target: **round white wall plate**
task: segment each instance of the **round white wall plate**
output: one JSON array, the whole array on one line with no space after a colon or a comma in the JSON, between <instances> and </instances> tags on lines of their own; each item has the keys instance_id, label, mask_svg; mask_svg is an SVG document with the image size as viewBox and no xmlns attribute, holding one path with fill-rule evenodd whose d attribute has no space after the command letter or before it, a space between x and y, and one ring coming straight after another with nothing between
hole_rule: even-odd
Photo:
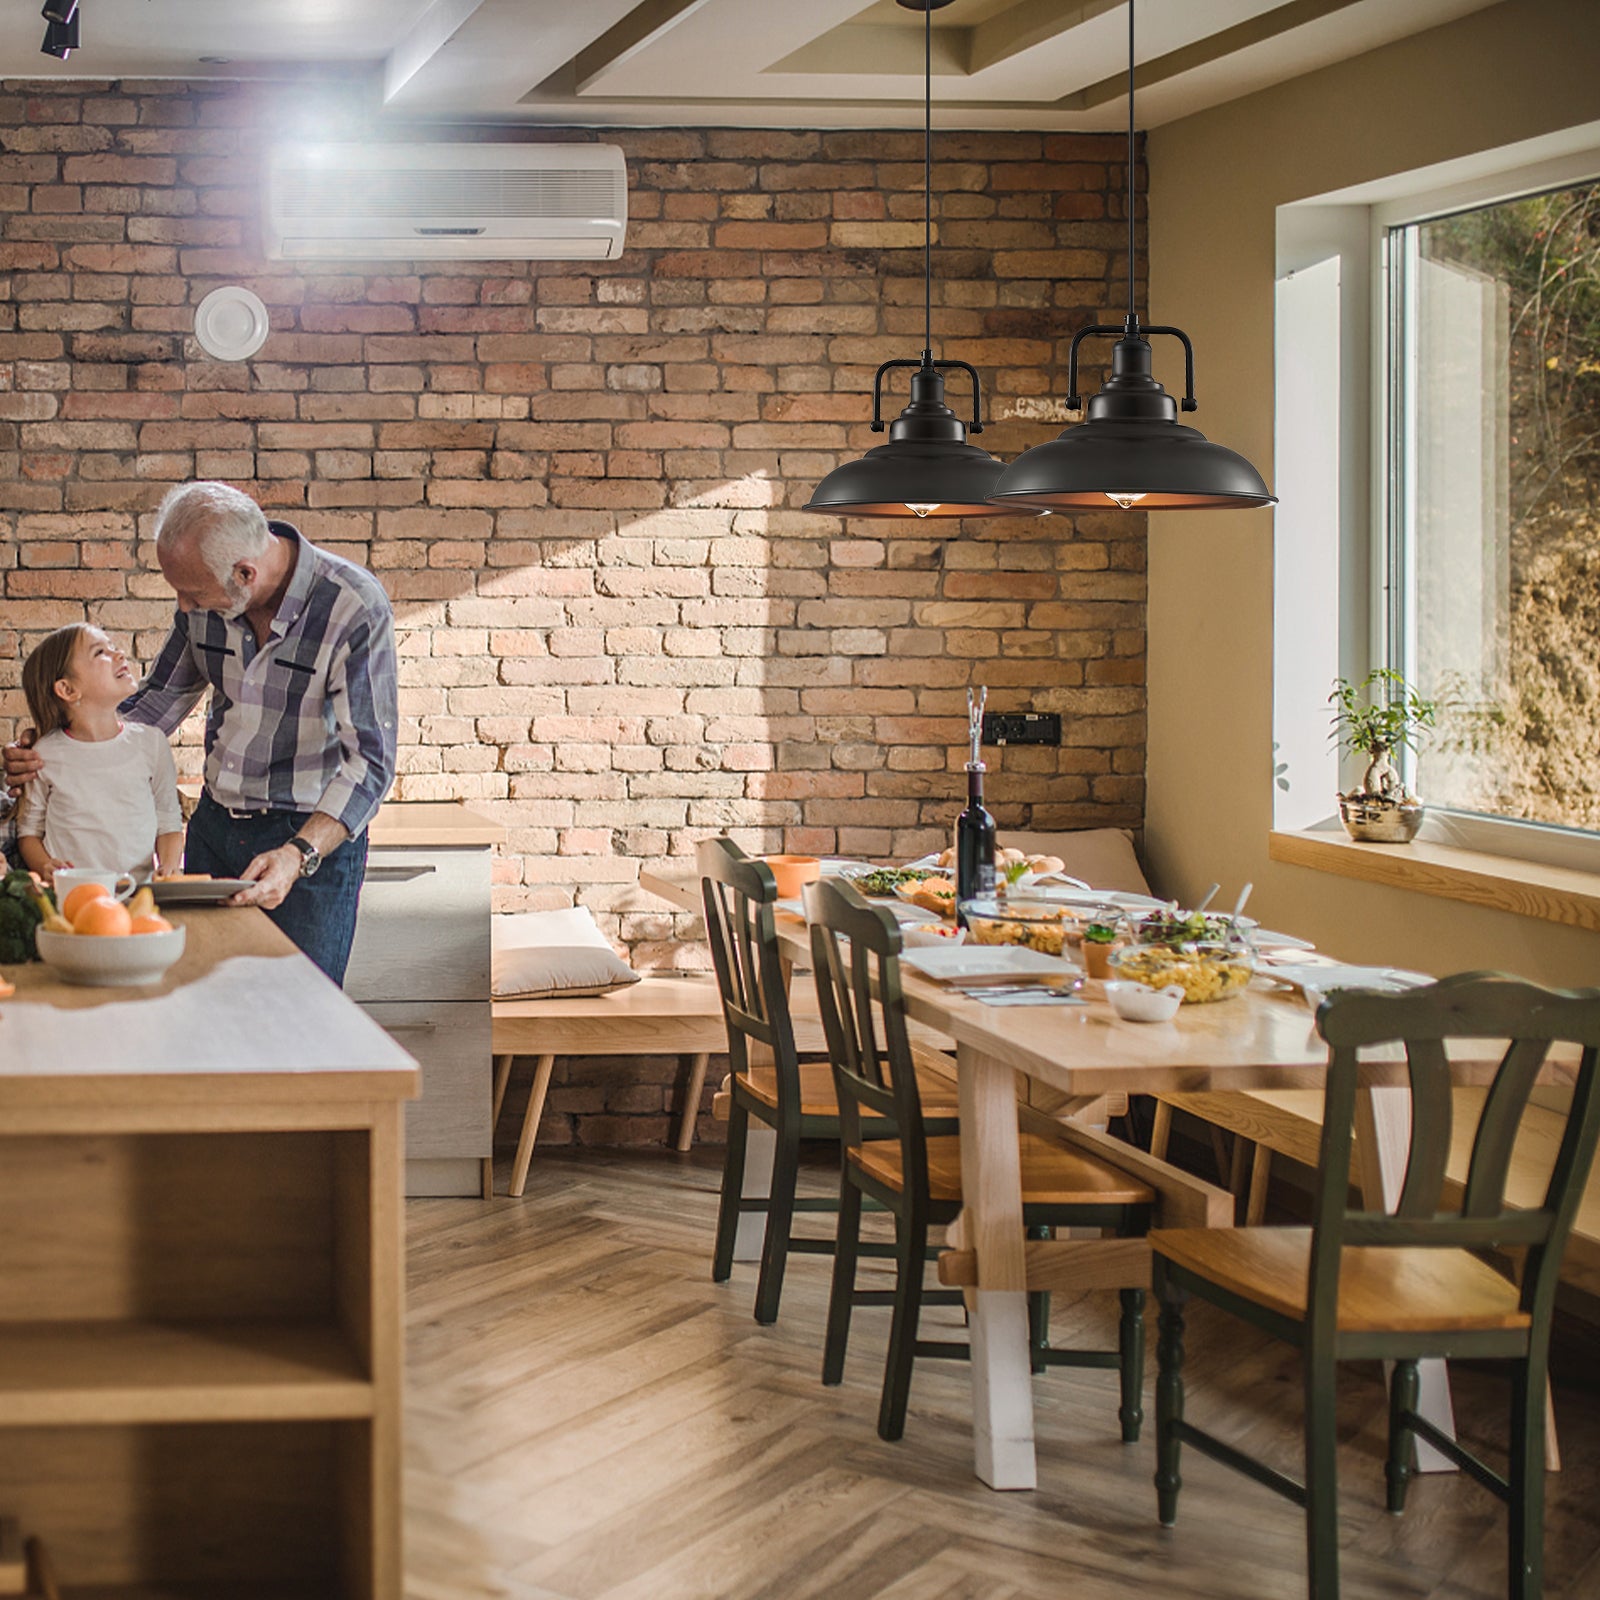
<instances>
[{"instance_id":1,"label":"round white wall plate","mask_svg":"<svg viewBox=\"0 0 1600 1600\"><path fill-rule=\"evenodd\" d=\"M208 293L196 309L194 329L197 340L208 355L222 361L241 361L253 356L263 345L270 330L268 311L260 298L248 289L238 286L223 286Z\"/></svg>"}]
</instances>

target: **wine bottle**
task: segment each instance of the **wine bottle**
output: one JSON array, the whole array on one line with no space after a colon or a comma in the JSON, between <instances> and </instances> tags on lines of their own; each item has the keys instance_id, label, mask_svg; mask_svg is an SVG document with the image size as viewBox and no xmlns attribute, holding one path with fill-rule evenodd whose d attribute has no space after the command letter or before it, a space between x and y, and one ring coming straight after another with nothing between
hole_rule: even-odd
<instances>
[{"instance_id":1,"label":"wine bottle","mask_svg":"<svg viewBox=\"0 0 1600 1600\"><path fill-rule=\"evenodd\" d=\"M986 768L981 758L982 720L987 691L981 687L976 693L968 688L970 757L966 765L968 795L966 806L957 819L956 834L958 922L966 926L960 907L969 899L993 896L996 890L996 823L984 805L983 779Z\"/></svg>"}]
</instances>

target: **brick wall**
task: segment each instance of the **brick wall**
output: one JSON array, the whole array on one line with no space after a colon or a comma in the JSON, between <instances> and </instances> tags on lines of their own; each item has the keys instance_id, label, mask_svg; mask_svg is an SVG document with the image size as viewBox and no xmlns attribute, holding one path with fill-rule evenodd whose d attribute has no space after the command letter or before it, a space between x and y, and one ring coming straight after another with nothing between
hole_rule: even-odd
<instances>
[{"instance_id":1,"label":"brick wall","mask_svg":"<svg viewBox=\"0 0 1600 1600\"><path fill-rule=\"evenodd\" d=\"M277 136L362 137L361 107L321 89L260 91L213 84L7 84L0 93L0 735L20 724L19 659L46 629L87 616L152 655L171 609L148 539L150 511L170 484L199 474L238 482L313 538L373 567L396 601L402 659L401 799L465 798L511 828L495 891L501 908L585 903L642 964L700 964L671 918L636 889L639 868L726 828L748 846L901 858L944 842L961 799L966 685L987 682L993 708L1061 711L1064 746L996 753L989 791L1003 826L1140 825L1144 803L1144 519L1123 514L954 524L844 523L797 510L822 474L878 441L866 427L873 368L921 349L921 133L616 129L632 182L627 254L617 263L283 264L261 258L259 154ZM936 142L935 343L983 371L993 425L979 441L1006 458L1058 431L1070 333L1121 302L1121 145L1118 137L946 132ZM211 362L191 338L194 304L228 281L251 286L270 307L275 332L251 363ZM587 137L591 134L427 129L410 137ZM638 1115L636 1078L612 1110Z\"/></svg>"}]
</instances>

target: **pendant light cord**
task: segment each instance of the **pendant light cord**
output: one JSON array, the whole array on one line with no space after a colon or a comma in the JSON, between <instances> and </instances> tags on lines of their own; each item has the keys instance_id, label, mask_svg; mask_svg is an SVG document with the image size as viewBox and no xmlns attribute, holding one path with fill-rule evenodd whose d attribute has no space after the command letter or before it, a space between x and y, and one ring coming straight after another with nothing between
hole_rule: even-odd
<instances>
[{"instance_id":1,"label":"pendant light cord","mask_svg":"<svg viewBox=\"0 0 1600 1600\"><path fill-rule=\"evenodd\" d=\"M1128 0L1128 140L1127 165L1128 297L1128 331L1136 331L1138 326L1135 292L1135 184L1134 171L1136 138L1134 104L1135 74L1135 0Z\"/></svg>"},{"instance_id":2,"label":"pendant light cord","mask_svg":"<svg viewBox=\"0 0 1600 1600\"><path fill-rule=\"evenodd\" d=\"M924 155L925 177L925 332L924 361L932 361L931 341L931 21L933 8L931 3L925 8L925 142Z\"/></svg>"}]
</instances>

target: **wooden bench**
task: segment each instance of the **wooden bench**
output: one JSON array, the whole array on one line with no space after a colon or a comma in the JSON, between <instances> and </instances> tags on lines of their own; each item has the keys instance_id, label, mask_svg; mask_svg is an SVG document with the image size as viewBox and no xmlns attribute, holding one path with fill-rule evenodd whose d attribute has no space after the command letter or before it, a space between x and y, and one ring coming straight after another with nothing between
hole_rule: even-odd
<instances>
[{"instance_id":1,"label":"wooden bench","mask_svg":"<svg viewBox=\"0 0 1600 1600\"><path fill-rule=\"evenodd\" d=\"M492 1120L498 1125L515 1057L535 1057L535 1075L518 1142L508 1194L522 1196L556 1057L670 1055L691 1057L688 1086L678 1124L677 1149L689 1149L710 1055L726 1050L726 1033L717 987L709 978L646 977L637 984L596 996L569 999L497 1000L493 1003L492 1048L496 1061ZM484 1162L483 1191L486 1198L493 1193L492 1158Z\"/></svg>"}]
</instances>

